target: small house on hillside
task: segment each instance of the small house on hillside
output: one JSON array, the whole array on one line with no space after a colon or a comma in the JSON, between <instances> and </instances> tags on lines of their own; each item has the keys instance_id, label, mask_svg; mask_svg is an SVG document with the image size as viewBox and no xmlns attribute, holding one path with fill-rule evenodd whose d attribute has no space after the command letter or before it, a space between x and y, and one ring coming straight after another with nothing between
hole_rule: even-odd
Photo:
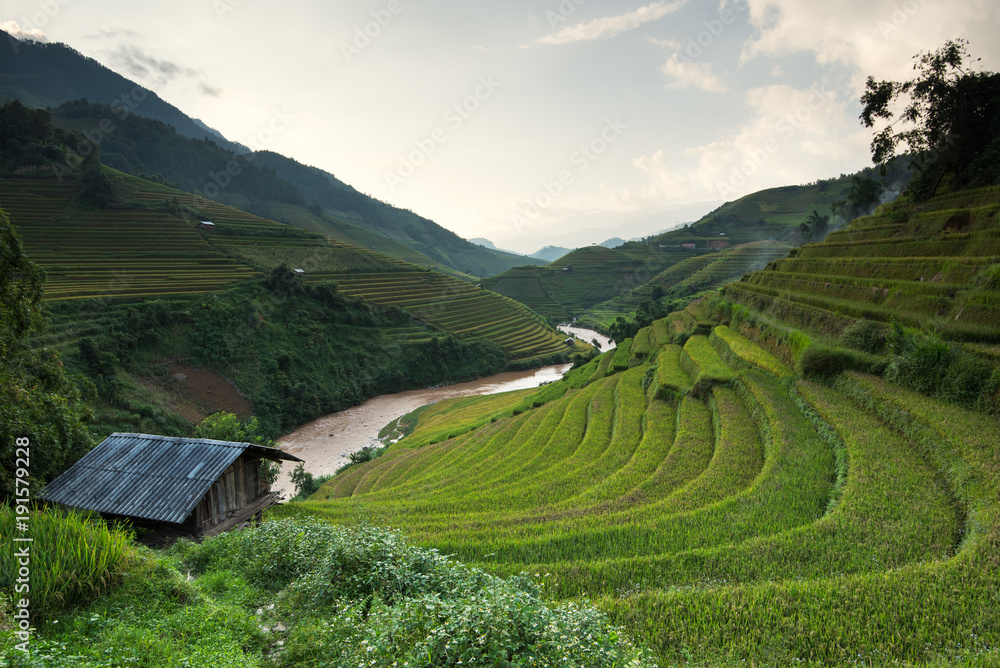
<instances>
[{"instance_id":1,"label":"small house on hillside","mask_svg":"<svg viewBox=\"0 0 1000 668\"><path fill-rule=\"evenodd\" d=\"M45 487L43 500L99 512L108 517L127 518L144 527L171 529L197 535L209 535L235 528L260 515L268 507L278 502L278 495L272 492L262 470L263 461L303 461L278 449L245 443L115 432Z\"/></svg>"},{"instance_id":2,"label":"small house on hillside","mask_svg":"<svg viewBox=\"0 0 1000 668\"><path fill-rule=\"evenodd\" d=\"M199 226L198 224L199 229L206 230L211 230L215 229L215 223L208 221L200 221Z\"/></svg>"}]
</instances>

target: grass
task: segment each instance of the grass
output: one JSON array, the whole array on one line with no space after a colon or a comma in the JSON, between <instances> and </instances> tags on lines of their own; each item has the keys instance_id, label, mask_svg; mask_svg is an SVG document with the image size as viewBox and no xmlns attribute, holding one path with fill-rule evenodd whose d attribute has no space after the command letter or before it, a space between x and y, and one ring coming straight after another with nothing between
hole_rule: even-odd
<instances>
[{"instance_id":1,"label":"grass","mask_svg":"<svg viewBox=\"0 0 1000 668\"><path fill-rule=\"evenodd\" d=\"M748 364L782 377L792 376L792 370L770 353L737 332L725 326L719 326L714 329L715 338L722 343L722 351Z\"/></svg>"},{"instance_id":2,"label":"grass","mask_svg":"<svg viewBox=\"0 0 1000 668\"><path fill-rule=\"evenodd\" d=\"M680 364L691 378L695 393L702 393L715 384L728 384L735 380L736 374L732 368L728 366L711 345L707 336L696 335L690 337L684 345L680 358Z\"/></svg>"},{"instance_id":3,"label":"grass","mask_svg":"<svg viewBox=\"0 0 1000 668\"><path fill-rule=\"evenodd\" d=\"M29 555L26 567L30 574L30 590L16 589L24 596L15 596L30 600L30 612L36 624L48 619L59 610L85 604L112 589L135 558L131 534L96 519L74 512L63 514L32 511L27 514L30 543L12 543L0 556L0 589L14 593L16 575L24 564L15 559L15 548L27 547ZM15 531L15 509L4 504L0 509L0 528L5 536L13 537L22 533Z\"/></svg>"}]
</instances>

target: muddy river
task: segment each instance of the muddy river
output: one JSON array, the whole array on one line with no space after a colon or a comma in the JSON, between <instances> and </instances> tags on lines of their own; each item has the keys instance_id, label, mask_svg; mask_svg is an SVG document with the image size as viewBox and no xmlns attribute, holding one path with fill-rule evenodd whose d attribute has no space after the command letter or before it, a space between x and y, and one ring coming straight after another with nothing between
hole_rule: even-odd
<instances>
[{"instance_id":1,"label":"muddy river","mask_svg":"<svg viewBox=\"0 0 1000 668\"><path fill-rule=\"evenodd\" d=\"M424 405L445 399L476 395L483 395L535 387L560 378L572 365L564 364L517 372L505 372L473 381L432 388L411 390L374 397L356 406L330 414L301 426L277 440L282 449L304 460L306 470L317 476L331 474L347 462L347 455L370 445L379 445L378 432L391 421ZM569 326L559 326L560 330L574 335L587 342L597 339L604 351L615 345L609 339L593 331ZM294 466L285 462L282 473L274 487L289 496L294 492L289 476Z\"/></svg>"}]
</instances>

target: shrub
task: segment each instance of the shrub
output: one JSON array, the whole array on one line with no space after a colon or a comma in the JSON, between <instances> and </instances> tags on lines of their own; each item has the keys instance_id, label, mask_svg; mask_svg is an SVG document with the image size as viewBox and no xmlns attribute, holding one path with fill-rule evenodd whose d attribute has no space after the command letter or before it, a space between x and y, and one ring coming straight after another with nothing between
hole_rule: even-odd
<instances>
[{"instance_id":1,"label":"shrub","mask_svg":"<svg viewBox=\"0 0 1000 668\"><path fill-rule=\"evenodd\" d=\"M958 354L944 374L939 392L941 397L970 408L985 409L991 397L998 389L997 382L1000 378L994 378L994 369L986 362L968 354Z\"/></svg>"},{"instance_id":2,"label":"shrub","mask_svg":"<svg viewBox=\"0 0 1000 668\"><path fill-rule=\"evenodd\" d=\"M886 371L886 379L925 394L932 394L942 385L945 374L953 359L955 354L945 342L929 337L923 337L901 347L904 351L894 358Z\"/></svg>"},{"instance_id":3,"label":"shrub","mask_svg":"<svg viewBox=\"0 0 1000 668\"><path fill-rule=\"evenodd\" d=\"M805 350L799 360L800 370L805 378L822 379L832 378L847 370L852 370L875 374L881 374L885 367L886 359L856 351L815 344Z\"/></svg>"},{"instance_id":4,"label":"shrub","mask_svg":"<svg viewBox=\"0 0 1000 668\"><path fill-rule=\"evenodd\" d=\"M841 342L848 347L870 354L878 354L884 351L887 341L888 329L885 324L862 318L845 329L841 336Z\"/></svg>"},{"instance_id":5,"label":"shrub","mask_svg":"<svg viewBox=\"0 0 1000 668\"><path fill-rule=\"evenodd\" d=\"M633 647L602 613L588 606L570 602L556 607L546 603L535 580L526 576L502 579L456 563L435 551L412 546L396 532L368 527L343 528L314 520L279 520L237 533L225 534L188 550L187 559L194 567L230 571L268 590L277 591L282 614L297 616L285 646L284 658L294 665L391 665L395 661L409 665L556 666L652 666L647 653Z\"/></svg>"}]
</instances>

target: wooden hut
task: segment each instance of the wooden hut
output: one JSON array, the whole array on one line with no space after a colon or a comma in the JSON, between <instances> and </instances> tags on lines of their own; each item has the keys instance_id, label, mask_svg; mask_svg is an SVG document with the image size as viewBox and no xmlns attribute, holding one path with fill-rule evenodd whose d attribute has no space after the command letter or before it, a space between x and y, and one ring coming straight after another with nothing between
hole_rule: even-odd
<instances>
[{"instance_id":1,"label":"wooden hut","mask_svg":"<svg viewBox=\"0 0 1000 668\"><path fill-rule=\"evenodd\" d=\"M210 535L237 527L260 516L266 508L278 502L279 496L271 490L262 469L263 461L303 461L278 449L245 443L115 432L45 488L42 499L78 508L92 510L113 518L128 518L138 525L153 528L169 528L196 535Z\"/></svg>"}]
</instances>

